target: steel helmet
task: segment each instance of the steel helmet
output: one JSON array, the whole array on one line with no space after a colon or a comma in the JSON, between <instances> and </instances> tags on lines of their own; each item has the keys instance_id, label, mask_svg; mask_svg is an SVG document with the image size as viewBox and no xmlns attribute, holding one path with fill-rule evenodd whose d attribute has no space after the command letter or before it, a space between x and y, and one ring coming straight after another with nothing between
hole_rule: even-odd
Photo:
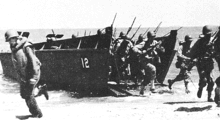
<instances>
[{"instance_id":1,"label":"steel helmet","mask_svg":"<svg viewBox=\"0 0 220 120\"><path fill-rule=\"evenodd\" d=\"M10 38L17 37L19 36L17 31L13 30L9 30L5 33L5 38L7 43L8 42Z\"/></svg>"},{"instance_id":2,"label":"steel helmet","mask_svg":"<svg viewBox=\"0 0 220 120\"><path fill-rule=\"evenodd\" d=\"M121 37L125 36L124 32L120 32L119 38L120 37Z\"/></svg>"},{"instance_id":3,"label":"steel helmet","mask_svg":"<svg viewBox=\"0 0 220 120\"><path fill-rule=\"evenodd\" d=\"M148 38L153 37L155 37L156 36L154 32L153 31L149 31L147 34L147 36Z\"/></svg>"},{"instance_id":4,"label":"steel helmet","mask_svg":"<svg viewBox=\"0 0 220 120\"><path fill-rule=\"evenodd\" d=\"M190 35L186 35L185 38L185 40L186 42L193 41L192 37Z\"/></svg>"},{"instance_id":5,"label":"steel helmet","mask_svg":"<svg viewBox=\"0 0 220 120\"><path fill-rule=\"evenodd\" d=\"M202 32L204 35L211 34L212 30L210 26L206 25L205 25L202 30Z\"/></svg>"},{"instance_id":6,"label":"steel helmet","mask_svg":"<svg viewBox=\"0 0 220 120\"><path fill-rule=\"evenodd\" d=\"M143 41L143 39L144 39L142 34L140 34L138 38L139 41Z\"/></svg>"}]
</instances>

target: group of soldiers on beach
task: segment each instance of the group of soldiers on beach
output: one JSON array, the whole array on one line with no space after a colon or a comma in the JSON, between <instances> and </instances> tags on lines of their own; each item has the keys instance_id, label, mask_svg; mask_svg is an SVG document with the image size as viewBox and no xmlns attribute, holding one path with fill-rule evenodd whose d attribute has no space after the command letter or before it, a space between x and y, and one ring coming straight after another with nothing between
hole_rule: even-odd
<instances>
[{"instance_id":1,"label":"group of soldiers on beach","mask_svg":"<svg viewBox=\"0 0 220 120\"><path fill-rule=\"evenodd\" d=\"M162 44L164 40L156 40L156 31L148 31L145 39L145 34L139 34L138 40L134 40L128 37L128 33L121 32L117 39L113 39L110 48L110 66L111 70L109 79L115 81L120 85L120 80L125 81L129 79L134 81L137 87L141 82L140 86L140 90L139 94L144 95L145 88L150 82L150 90L152 93L156 93L155 86L155 81L157 84L158 80L157 78L159 69L162 62L161 59L161 53L164 53L166 50ZM212 77L212 71L214 68L214 63L213 59L215 59L220 68L220 48L219 46L220 42L219 35L220 35L219 31L213 33L211 27L206 25L202 28L202 33L198 39L193 46L191 45L193 38L189 35L185 36L184 42L179 43L179 48L177 51L177 57L176 68L179 68L180 70L179 74L172 80L168 80L168 84L169 89L172 89L172 86L175 82L183 80L185 85L185 89L186 93L190 93L188 86L190 79L190 72L195 65L199 75L199 88L197 94L198 98L201 98L203 89L207 84L207 88L208 96L207 101L211 102L215 101L218 107L220 107L220 77L215 80ZM47 92L47 86L39 81L40 77L41 71L40 72L41 63L35 54L33 44L26 38L18 35L17 31L13 30L8 30L5 34L6 42L9 42L12 53L12 61L15 68L17 72L20 85L20 95L25 101L29 110L33 117L41 118L43 115L41 111L36 102L35 97L42 95L48 100L49 96ZM214 82L215 81L216 85L215 92L215 97L213 101L212 97L212 92L214 88ZM34 89L38 89L37 93Z\"/></svg>"},{"instance_id":2,"label":"group of soldiers on beach","mask_svg":"<svg viewBox=\"0 0 220 120\"><path fill-rule=\"evenodd\" d=\"M156 33L152 31L148 31L146 39L141 33L136 41L129 38L127 34L121 32L117 39L113 40L112 45L110 50L111 58L110 64L111 68L110 80L116 81L119 85L121 80L122 81L132 80L137 86L140 80L141 80L139 95L144 95L145 87L150 83L150 90L152 93L156 93L155 86L155 82L157 82L157 75L158 67L161 63L160 57L160 53L166 52L165 51L164 47L160 44L164 41L156 40L155 41ZM213 81L212 75L212 71L214 68L214 59L216 60L219 66L220 53L217 46L219 37L219 31L213 33L212 28L207 25L202 28L202 33L197 41L192 45L193 38L189 35L185 35L184 41L179 43L179 47L177 51L177 61L175 67L181 69L179 73L173 80L169 79L168 84L169 89L172 89L173 84L178 81L184 81L185 87L185 92L189 93L190 91L187 84L191 81L190 72L195 65L199 75L199 88L197 92L197 97L201 99L203 89L207 84L207 88L208 96L207 101L211 102L215 101L218 106L220 106L220 88L218 88L220 85L220 77ZM212 92L214 88L214 81L216 82L215 97L214 101L212 98Z\"/></svg>"}]
</instances>

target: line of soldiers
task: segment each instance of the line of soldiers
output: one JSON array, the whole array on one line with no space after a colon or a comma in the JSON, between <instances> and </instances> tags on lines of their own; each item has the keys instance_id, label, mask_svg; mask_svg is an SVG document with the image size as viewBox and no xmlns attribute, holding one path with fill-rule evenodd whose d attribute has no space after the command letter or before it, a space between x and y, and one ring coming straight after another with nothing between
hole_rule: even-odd
<instances>
[{"instance_id":1,"label":"line of soldiers","mask_svg":"<svg viewBox=\"0 0 220 120\"><path fill-rule=\"evenodd\" d=\"M136 79L143 79L141 86L140 95L143 95L145 87L148 83L151 83L150 91L153 93L155 92L155 85L156 77L157 65L161 63L160 59L159 52L165 52L165 49L161 45L161 41L155 41L155 33L150 30L147 34L147 39L144 39L141 33L137 41L133 41L122 32L120 34L119 38L114 41L112 47L111 51L112 59L110 80L114 80L117 76L118 78L117 82L119 83L119 80L124 80L128 79L127 74L131 74L129 79L136 81L135 82L137 86L138 80ZM179 44L179 48L177 52L177 58L176 67L181 69L179 73L173 80L168 80L168 86L171 90L173 84L178 81L184 80L185 88L186 93L189 93L188 84L190 80L190 72L195 65L198 71L199 77L199 88L197 93L197 97L201 99L203 89L207 84L207 88L208 96L207 101L214 102L211 96L213 91L214 83L212 76L212 71L214 68L214 63L213 59L217 59L216 60L219 65L219 59L220 53L215 50L213 41L212 31L211 27L206 25L202 30L202 34L198 40L192 45L193 38L189 35L185 35L185 41ZM214 91L217 92L215 96L219 96L219 97L215 97L215 101L220 107L220 87ZM215 34L215 39L219 39L219 32ZM220 83L216 79L216 83Z\"/></svg>"},{"instance_id":2,"label":"line of soldiers","mask_svg":"<svg viewBox=\"0 0 220 120\"><path fill-rule=\"evenodd\" d=\"M166 50L161 46L159 45L162 43L155 40L156 34L150 30L147 34L147 40L143 38L142 34L140 35L138 40L137 41L133 41L126 35L122 32L120 33L119 38L114 41L112 47L111 52L110 52L112 56L111 63L111 69L112 71L110 76L110 80L114 80L117 76L118 78L117 83L119 84L120 80L124 80L124 81L128 79L128 74L130 74L130 79L135 81L136 86L138 84L138 80L136 79L144 79L141 84L141 88L140 93L143 96L145 87L148 83L152 83L151 84L150 92L155 93L155 87L154 83L156 80L156 68L155 66L161 62L160 59L160 55L159 57L158 52L163 52Z\"/></svg>"}]
</instances>

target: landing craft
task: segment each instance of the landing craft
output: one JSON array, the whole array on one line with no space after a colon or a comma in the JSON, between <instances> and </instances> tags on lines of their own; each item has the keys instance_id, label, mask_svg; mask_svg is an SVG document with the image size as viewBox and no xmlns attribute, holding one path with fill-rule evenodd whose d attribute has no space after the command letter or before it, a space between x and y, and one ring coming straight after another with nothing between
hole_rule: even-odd
<instances>
[{"instance_id":1,"label":"landing craft","mask_svg":"<svg viewBox=\"0 0 220 120\"><path fill-rule=\"evenodd\" d=\"M43 81L49 85L52 85L53 87L70 88L70 90L76 91L84 93L89 93L92 91L102 91L106 89L107 87L108 74L109 70L108 66L109 48L111 40L112 32L112 27L106 27L104 32L94 35L66 39L54 40L33 44L36 50L36 54L42 63L42 68L41 81ZM2 65L4 74L13 78L16 78L16 73L14 69L13 70L13 65L11 61L11 53L1 53L0 58ZM56 37L60 38L61 35L50 34L46 36L47 38ZM54 46L58 46L56 50Z\"/></svg>"},{"instance_id":2,"label":"landing craft","mask_svg":"<svg viewBox=\"0 0 220 120\"><path fill-rule=\"evenodd\" d=\"M61 39L63 35L59 35L51 34L46 37L58 37L59 39L53 40L48 42L35 43L34 46L36 50L36 54L42 63L42 69L41 81L46 83L53 88L59 87L57 88L67 89L72 91L76 91L80 93L90 94L91 92L98 93L107 91L108 86L109 70L109 51L112 38L113 26L104 28L105 31L99 32L95 35L86 36L80 37L73 37L66 39ZM171 62L175 53L174 49L176 41L177 30L172 30L169 36L165 37L159 37L155 39L163 41L161 45L165 47L165 53L161 54L161 58L162 64L158 66L159 70L157 76L158 82L163 83ZM3 73L7 76L14 78L16 78L16 73L13 67L11 59L11 53L0 53L0 58L3 69ZM55 45L57 47L51 47Z\"/></svg>"}]
</instances>

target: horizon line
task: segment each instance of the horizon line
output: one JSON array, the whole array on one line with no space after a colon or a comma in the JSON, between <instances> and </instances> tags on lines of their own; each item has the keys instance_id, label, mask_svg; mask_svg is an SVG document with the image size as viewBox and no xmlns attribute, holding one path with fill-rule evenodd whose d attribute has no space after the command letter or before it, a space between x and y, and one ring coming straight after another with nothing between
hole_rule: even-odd
<instances>
[{"instance_id":1,"label":"horizon line","mask_svg":"<svg viewBox=\"0 0 220 120\"><path fill-rule=\"evenodd\" d=\"M20 29L18 30L27 29L33 30L40 29L102 29L104 28L100 28L96 27L98 28L94 27L88 28L84 27L78 28L70 28L68 27L64 28L62 27L58 28L54 27L56 28L8 28L11 29ZM159 28L166 28L181 27L189 28L196 27L204 27L202 26L162 26ZM157 28L155 27L151 27L153 26L149 27L145 26L140 28ZM130 28L128 27L112 27L115 28ZM212 27L218 27L218 25L209 25ZM7 30L9 29L4 29L0 28L0 30ZM138 28L138 26L134 26L136 27L132 27L134 28ZM105 27L109 27L111 26L107 26Z\"/></svg>"}]
</instances>

